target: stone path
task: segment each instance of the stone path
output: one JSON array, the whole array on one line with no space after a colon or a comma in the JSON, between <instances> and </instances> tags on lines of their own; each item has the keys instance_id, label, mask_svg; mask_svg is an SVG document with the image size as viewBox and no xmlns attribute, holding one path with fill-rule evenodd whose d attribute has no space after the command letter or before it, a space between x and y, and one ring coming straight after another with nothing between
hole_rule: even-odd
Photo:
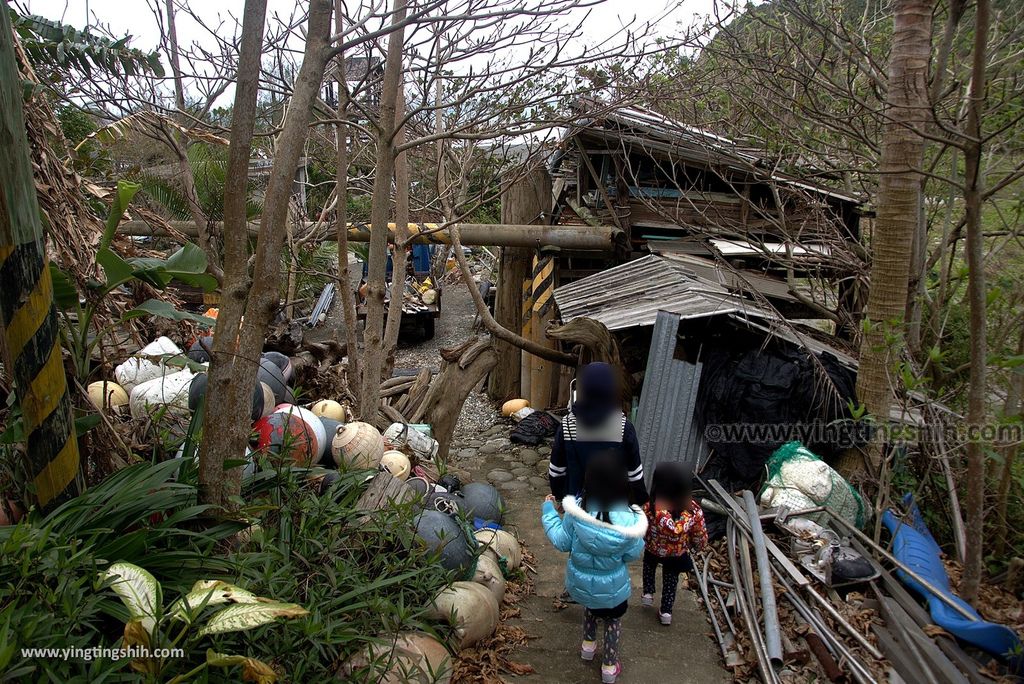
<instances>
[{"instance_id":1,"label":"stone path","mask_svg":"<svg viewBox=\"0 0 1024 684\"><path fill-rule=\"evenodd\" d=\"M506 526L514 529L536 559L535 594L521 604L521 617L517 622L531 637L529 645L515 655L515 660L533 665L536 674L520 677L508 677L508 681L529 684L590 684L601 681L599 659L588 663L579 658L582 610L578 604L556 609L554 599L562 593L566 555L555 550L547 540L540 522L540 505L548 491L547 474L549 448L527 449L512 445L507 438L507 426L498 425L454 448L454 465L477 480L487 480L500 489L509 509ZM622 652L624 671L619 680L622 684L651 683L711 684L732 681L721 665L719 653L712 639L704 610L693 590L680 589L674 612L674 624L666 628L659 623L656 610L641 608L639 597L641 563L631 565L634 588L629 610L624 618Z\"/></svg>"}]
</instances>

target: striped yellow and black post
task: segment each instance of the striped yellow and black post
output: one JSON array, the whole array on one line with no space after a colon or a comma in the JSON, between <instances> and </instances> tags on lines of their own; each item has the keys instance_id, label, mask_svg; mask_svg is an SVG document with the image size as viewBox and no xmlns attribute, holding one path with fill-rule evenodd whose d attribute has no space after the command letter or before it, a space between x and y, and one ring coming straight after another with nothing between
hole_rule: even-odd
<instances>
[{"instance_id":1,"label":"striped yellow and black post","mask_svg":"<svg viewBox=\"0 0 1024 684\"><path fill-rule=\"evenodd\" d=\"M555 260L549 251L539 251L534 258L532 285L531 339L540 345L554 347L553 342L547 338L545 333L547 326L554 318L554 302L553 297L555 266ZM551 405L553 379L556 369L556 363L533 356L531 367L530 396L531 406L538 410L546 409Z\"/></svg>"},{"instance_id":2,"label":"striped yellow and black post","mask_svg":"<svg viewBox=\"0 0 1024 684\"><path fill-rule=\"evenodd\" d=\"M527 339L532 339L532 278L523 280L522 289L522 336ZM520 397L530 399L531 368L533 356L522 350L521 355L520 380Z\"/></svg>"},{"instance_id":3,"label":"striped yellow and black post","mask_svg":"<svg viewBox=\"0 0 1024 684\"><path fill-rule=\"evenodd\" d=\"M61 352L51 277L45 257L39 211L23 117L23 90L14 55L11 26L6 3L0 3L0 157L3 161L0 165L0 314L5 370L13 380L22 411L27 459L26 468L36 498L43 507L58 502L77 492L79 455Z\"/></svg>"}]
</instances>

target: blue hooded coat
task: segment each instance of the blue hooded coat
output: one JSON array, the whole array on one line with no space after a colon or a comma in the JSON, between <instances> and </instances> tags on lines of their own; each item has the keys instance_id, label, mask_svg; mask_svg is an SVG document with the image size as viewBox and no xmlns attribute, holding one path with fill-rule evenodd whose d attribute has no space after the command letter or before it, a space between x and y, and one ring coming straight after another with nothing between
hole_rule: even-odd
<instances>
[{"instance_id":1,"label":"blue hooded coat","mask_svg":"<svg viewBox=\"0 0 1024 684\"><path fill-rule=\"evenodd\" d=\"M594 609L614 608L627 600L631 592L631 584L627 564L640 558L643 554L647 520L639 508L622 506L609 511L610 524L596 518L597 511L589 512L583 509L579 499L568 495L561 503L566 514L560 518L552 501L546 501L542 508L542 521L548 538L557 549L570 554L566 569L565 586L572 599L587 608Z\"/></svg>"}]
</instances>

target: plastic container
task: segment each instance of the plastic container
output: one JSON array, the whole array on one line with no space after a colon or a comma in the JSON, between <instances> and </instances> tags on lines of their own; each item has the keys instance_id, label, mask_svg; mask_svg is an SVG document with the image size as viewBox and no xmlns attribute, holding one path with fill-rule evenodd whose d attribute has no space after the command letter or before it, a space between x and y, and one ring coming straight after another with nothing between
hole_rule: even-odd
<instances>
[{"instance_id":1,"label":"plastic container","mask_svg":"<svg viewBox=\"0 0 1024 684\"><path fill-rule=\"evenodd\" d=\"M420 459L432 461L438 453L439 445L437 441L420 431L415 426L396 422L389 426L383 434L384 439L389 448L400 449L407 447Z\"/></svg>"}]
</instances>

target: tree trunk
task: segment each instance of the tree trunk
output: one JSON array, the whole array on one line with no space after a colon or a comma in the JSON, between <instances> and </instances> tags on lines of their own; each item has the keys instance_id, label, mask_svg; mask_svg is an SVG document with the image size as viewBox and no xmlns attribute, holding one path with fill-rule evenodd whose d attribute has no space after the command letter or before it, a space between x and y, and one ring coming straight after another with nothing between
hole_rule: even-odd
<instances>
[{"instance_id":1,"label":"tree trunk","mask_svg":"<svg viewBox=\"0 0 1024 684\"><path fill-rule=\"evenodd\" d=\"M405 286L405 277L408 259L407 254L410 188L408 153L402 150L397 156L395 164L395 243L392 255L392 276L391 299L388 307L384 338L386 366L386 376L394 369L395 356L402 316ZM404 85L400 82L396 95L395 111L397 127L405 117L405 106ZM395 132L395 145L401 145L405 140L405 127L403 126Z\"/></svg>"},{"instance_id":2,"label":"tree trunk","mask_svg":"<svg viewBox=\"0 0 1024 684\"><path fill-rule=\"evenodd\" d=\"M336 178L336 238L338 245L338 288L345 329L345 339L347 350L347 373L349 390L354 397L358 408L360 393L360 354L358 344L358 321L349 265L348 231L347 226L347 187L349 162L347 113L349 98L346 83L344 53L340 52L337 58L338 68L338 108ZM335 0L335 32L340 36L343 31L343 0Z\"/></svg>"},{"instance_id":3,"label":"tree trunk","mask_svg":"<svg viewBox=\"0 0 1024 684\"><path fill-rule=\"evenodd\" d=\"M869 413L881 425L887 425L893 395L892 379L903 345L903 321L907 296L911 246L918 222L919 195L921 188L918 172L922 164L925 144L920 131L927 123L930 112L927 91L934 0L895 0L893 40L889 68L880 168L881 174L876 204L878 208L872 244L871 280L866 315L868 323L861 346L857 393ZM879 434L868 447L867 464L873 475L881 470L884 435ZM847 474L863 470L865 464L858 454L849 454L839 466Z\"/></svg>"},{"instance_id":4,"label":"tree trunk","mask_svg":"<svg viewBox=\"0 0 1024 684\"><path fill-rule=\"evenodd\" d=\"M384 365L385 353L383 342L384 314L384 292L386 285L386 272L388 233L387 227L395 156L394 151L395 103L401 77L404 42L404 22L406 15L405 0L396 0L392 19L393 31L389 34L377 134L377 147L371 213L371 230L366 300L366 317L364 333L364 350L360 399L360 419L369 423L375 418L378 408L379 386Z\"/></svg>"},{"instance_id":5,"label":"tree trunk","mask_svg":"<svg viewBox=\"0 0 1024 684\"><path fill-rule=\"evenodd\" d=\"M961 588L962 597L969 602L977 599L983 566L985 487L985 445L982 428L986 420L987 360L986 290L984 267L984 247L981 219L985 176L981 173L982 151L982 118L985 106L987 45L990 9L989 0L977 0L974 33L971 82L965 134L965 251L968 267L968 297L970 308L970 362L967 421L969 430L976 430L977 434L969 434L967 444L966 526L967 544Z\"/></svg>"},{"instance_id":6,"label":"tree trunk","mask_svg":"<svg viewBox=\"0 0 1024 684\"><path fill-rule=\"evenodd\" d=\"M234 489L225 486L224 462L228 459L239 459L244 452L248 440L249 396L243 404L232 389L233 370L238 352L237 344L240 322L249 288L247 213L246 208L249 158L255 123L267 0L247 0L243 9L242 34L225 183L224 212L224 280L208 375L207 397L199 464L199 502L220 506L225 504L228 491Z\"/></svg>"},{"instance_id":7,"label":"tree trunk","mask_svg":"<svg viewBox=\"0 0 1024 684\"><path fill-rule=\"evenodd\" d=\"M251 398L268 324L280 301L281 257L294 174L306 140L312 107L318 95L330 49L332 1L328 0L311 0L304 58L293 88L292 98L276 145L275 158L265 197L265 207L256 244L252 283L245 302L245 325L241 327L238 351L230 373L230 379L223 391L214 385L208 389L207 404L211 409L207 414L204 448L221 465L226 458L240 458L244 452L249 432ZM207 493L207 501L224 505L239 491L240 468L224 475L222 487L217 494ZM223 337L223 331L218 330L217 337Z\"/></svg>"},{"instance_id":8,"label":"tree trunk","mask_svg":"<svg viewBox=\"0 0 1024 684\"><path fill-rule=\"evenodd\" d=\"M500 253L498 284L495 306L495 319L502 327L517 332L522 330L523 282L531 276L531 253L529 249L504 247ZM551 184L545 169L539 168L510 185L502 197L502 224L524 224L547 223L551 205ZM523 356L511 343L499 341L495 344L499 362L490 374L488 392L492 399L503 400L521 396L523 392L520 379Z\"/></svg>"}]
</instances>

